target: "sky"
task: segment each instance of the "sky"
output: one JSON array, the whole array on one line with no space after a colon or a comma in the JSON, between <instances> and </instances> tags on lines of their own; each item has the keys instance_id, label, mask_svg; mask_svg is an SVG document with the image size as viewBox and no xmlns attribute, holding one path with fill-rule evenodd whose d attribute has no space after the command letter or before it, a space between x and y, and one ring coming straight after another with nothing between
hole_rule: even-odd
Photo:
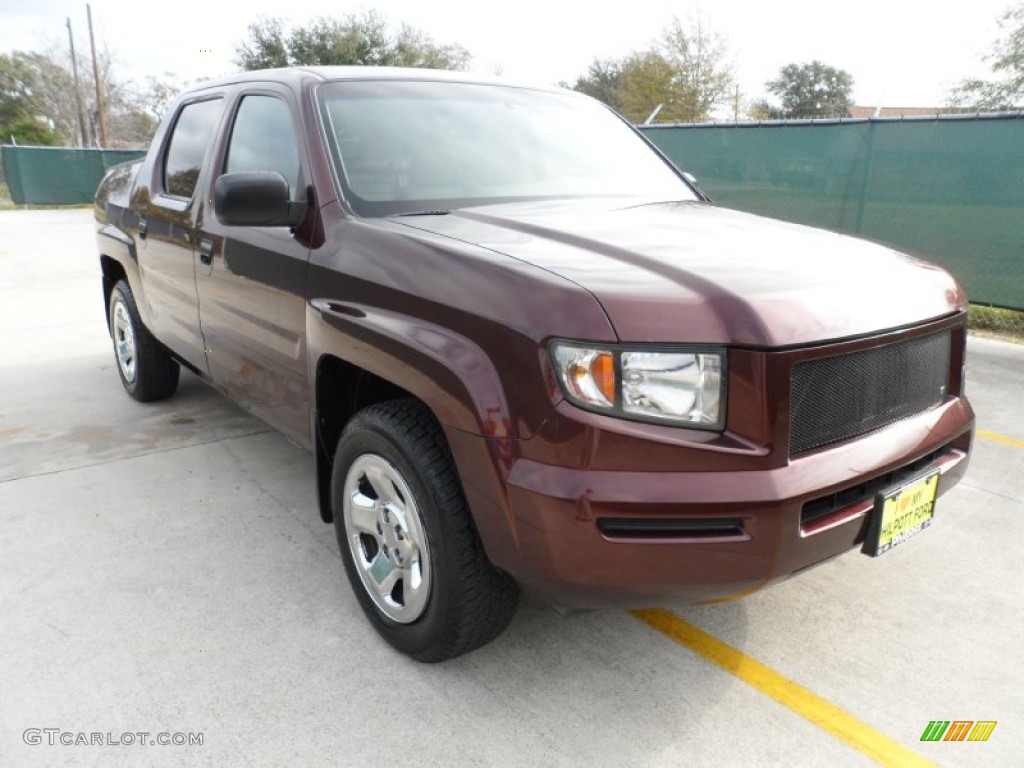
<instances>
[{"instance_id":1,"label":"sky","mask_svg":"<svg viewBox=\"0 0 1024 768\"><path fill-rule=\"evenodd\" d=\"M353 5L317 0L249 0L239 3L204 0L175 0L167 5L174 12L159 13L159 3L94 0L91 4L97 44L108 46L120 77L142 83L148 75L191 81L232 73L236 45L245 38L247 25L259 17L278 16L289 22L302 25L319 16L376 8L394 22L406 22L432 35L436 41L461 43L473 56L472 70L522 82L552 84L576 79L595 57L621 56L646 47L676 15L686 24L699 14L728 41L731 62L744 99L753 100L764 96L764 85L787 63L819 60L853 74L855 103L873 106L942 106L950 87L965 76L987 76L989 68L982 59L999 35L997 19L1015 0L974 0L968 3L938 3L933 0L704 0L636 0L632 3L565 0L519 0L502 3L471 3L466 0L385 0ZM85 3L62 0L0 0L0 54L68 43L64 19L70 15L77 46L88 46Z\"/></svg>"}]
</instances>

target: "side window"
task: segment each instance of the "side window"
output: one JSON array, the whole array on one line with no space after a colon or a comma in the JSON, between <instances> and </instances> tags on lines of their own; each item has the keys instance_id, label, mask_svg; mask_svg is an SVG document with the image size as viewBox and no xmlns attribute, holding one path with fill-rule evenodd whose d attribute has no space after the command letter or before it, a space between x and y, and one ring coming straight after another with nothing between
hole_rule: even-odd
<instances>
[{"instance_id":1,"label":"side window","mask_svg":"<svg viewBox=\"0 0 1024 768\"><path fill-rule=\"evenodd\" d=\"M271 96L251 95L243 98L233 126L225 167L225 173L261 171L278 171L288 183L291 198L295 200L300 168L298 149L289 106L281 99Z\"/></svg>"},{"instance_id":2,"label":"side window","mask_svg":"<svg viewBox=\"0 0 1024 768\"><path fill-rule=\"evenodd\" d=\"M170 195L187 198L191 198L196 185L204 156L218 123L222 108L222 100L218 98L194 103L185 106L181 112L174 127L164 164L163 191Z\"/></svg>"}]
</instances>

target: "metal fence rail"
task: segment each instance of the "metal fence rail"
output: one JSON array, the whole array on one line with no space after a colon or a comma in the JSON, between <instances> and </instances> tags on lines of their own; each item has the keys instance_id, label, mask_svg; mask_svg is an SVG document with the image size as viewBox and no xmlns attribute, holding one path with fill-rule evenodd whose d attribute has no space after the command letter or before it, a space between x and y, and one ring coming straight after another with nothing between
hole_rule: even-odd
<instances>
[{"instance_id":1,"label":"metal fence rail","mask_svg":"<svg viewBox=\"0 0 1024 768\"><path fill-rule=\"evenodd\" d=\"M868 237L920 254L947 268L961 281L973 302L1024 310L1024 113L920 118L646 126L641 130L681 167L697 176L703 188L721 205Z\"/></svg>"}]
</instances>

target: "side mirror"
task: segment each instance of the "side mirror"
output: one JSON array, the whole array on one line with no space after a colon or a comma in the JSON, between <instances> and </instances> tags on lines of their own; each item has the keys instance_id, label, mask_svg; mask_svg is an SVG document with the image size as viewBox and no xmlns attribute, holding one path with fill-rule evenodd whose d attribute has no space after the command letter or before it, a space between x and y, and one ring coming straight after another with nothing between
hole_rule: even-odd
<instances>
[{"instance_id":1,"label":"side mirror","mask_svg":"<svg viewBox=\"0 0 1024 768\"><path fill-rule=\"evenodd\" d=\"M281 173L269 171L225 174L216 179L214 194L214 208L216 217L220 223L233 226L297 226L305 216L307 203L290 201L288 185Z\"/></svg>"}]
</instances>

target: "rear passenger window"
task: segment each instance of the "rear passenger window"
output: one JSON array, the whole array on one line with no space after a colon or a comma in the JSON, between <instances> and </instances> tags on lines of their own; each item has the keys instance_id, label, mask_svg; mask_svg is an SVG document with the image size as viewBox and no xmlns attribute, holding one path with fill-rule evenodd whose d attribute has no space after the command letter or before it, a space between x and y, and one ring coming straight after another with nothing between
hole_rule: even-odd
<instances>
[{"instance_id":1,"label":"rear passenger window","mask_svg":"<svg viewBox=\"0 0 1024 768\"><path fill-rule=\"evenodd\" d=\"M290 196L295 200L299 174L299 156L290 107L282 100L273 96L253 95L244 97L238 110L232 132L224 173L275 171L281 174L288 184Z\"/></svg>"},{"instance_id":2,"label":"rear passenger window","mask_svg":"<svg viewBox=\"0 0 1024 768\"><path fill-rule=\"evenodd\" d=\"M219 120L222 108L222 100L218 98L189 104L182 109L174 128L165 158L163 188L167 194L185 198L191 198L196 185L203 160Z\"/></svg>"}]
</instances>

